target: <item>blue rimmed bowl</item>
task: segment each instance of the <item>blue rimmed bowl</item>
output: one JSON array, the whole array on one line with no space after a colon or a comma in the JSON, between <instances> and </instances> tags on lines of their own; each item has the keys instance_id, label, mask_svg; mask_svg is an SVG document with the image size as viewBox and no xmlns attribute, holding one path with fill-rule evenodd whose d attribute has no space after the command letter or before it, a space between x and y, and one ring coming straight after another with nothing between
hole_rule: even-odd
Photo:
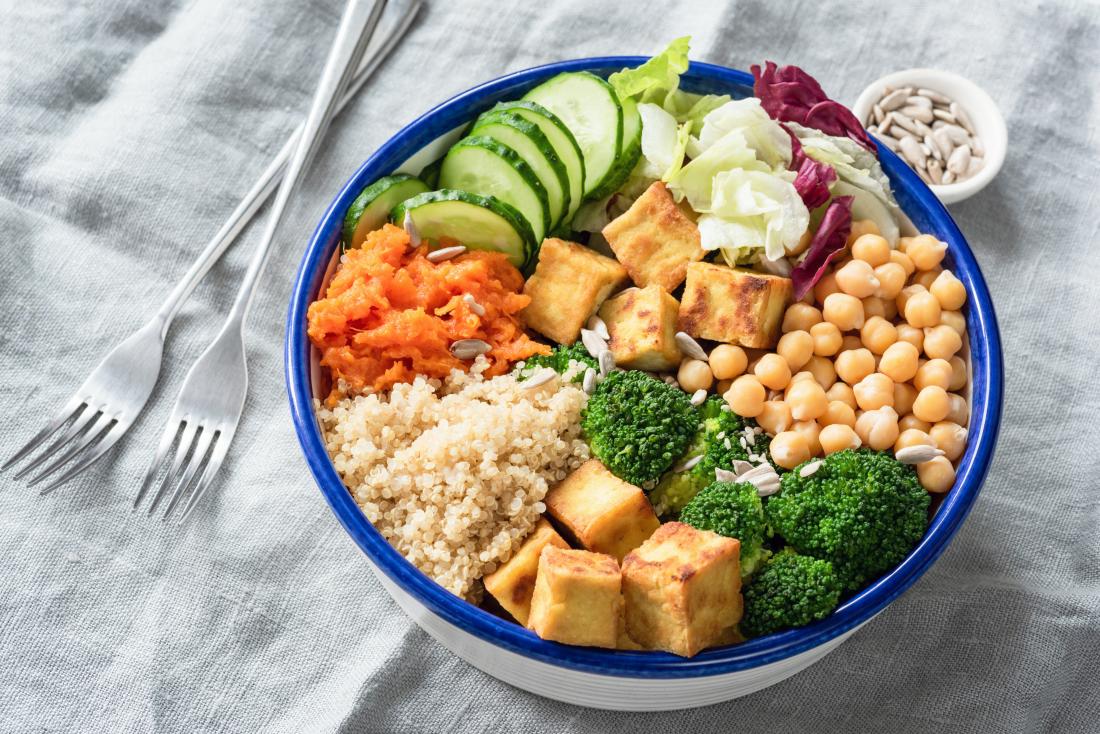
<instances>
[{"instance_id":1,"label":"blue rimmed bowl","mask_svg":"<svg viewBox=\"0 0 1100 734\"><path fill-rule=\"evenodd\" d=\"M295 281L288 314L285 355L286 379L294 425L309 467L334 514L365 554L382 585L421 628L470 664L506 682L538 694L579 705L622 710L664 710L705 705L735 698L774 684L822 658L905 591L934 563L962 524L975 501L992 459L1001 413L1003 374L1001 344L989 292L970 248L952 218L930 190L901 160L880 144L880 157L902 208L919 231L933 233L949 244L948 264L965 285L968 352L971 371L969 444L958 468L956 484L940 504L920 544L897 567L842 604L831 616L810 626L706 651L689 660L660 652L612 651L563 645L542 640L529 631L455 597L411 565L384 540L359 509L328 458L313 406L323 389L318 357L306 335L306 311L335 269L343 214L362 188L379 177L398 171L414 173L443 153L473 118L499 101L518 98L535 85L560 72L586 70L602 75L643 62L644 57L602 57L561 62L513 73L464 92L424 114L381 146L342 187L310 239ZM751 95L752 79L749 73L695 62L681 80L688 91Z\"/></svg>"}]
</instances>

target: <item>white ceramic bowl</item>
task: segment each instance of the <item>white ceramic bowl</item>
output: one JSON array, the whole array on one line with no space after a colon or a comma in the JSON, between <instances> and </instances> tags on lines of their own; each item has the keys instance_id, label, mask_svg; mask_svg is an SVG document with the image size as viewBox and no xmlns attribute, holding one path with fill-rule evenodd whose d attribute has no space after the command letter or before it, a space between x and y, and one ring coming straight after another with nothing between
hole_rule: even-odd
<instances>
[{"instance_id":1,"label":"white ceramic bowl","mask_svg":"<svg viewBox=\"0 0 1100 734\"><path fill-rule=\"evenodd\" d=\"M882 77L871 84L860 94L852 108L860 122L866 121L873 105L882 95L883 87L897 88L910 86L929 89L943 94L955 101L965 110L985 150L985 164L976 175L966 180L945 185L930 185L931 189L944 204L962 201L977 193L995 177L1003 164L1007 148L1007 129L1001 112L990 96L976 84L954 73L929 68L914 68L893 73Z\"/></svg>"}]
</instances>

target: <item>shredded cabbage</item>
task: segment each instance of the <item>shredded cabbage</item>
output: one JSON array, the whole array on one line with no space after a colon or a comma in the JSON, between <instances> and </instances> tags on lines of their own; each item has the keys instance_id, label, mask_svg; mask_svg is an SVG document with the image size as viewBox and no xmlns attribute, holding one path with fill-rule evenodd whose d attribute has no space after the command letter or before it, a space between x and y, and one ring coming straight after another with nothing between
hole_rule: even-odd
<instances>
[{"instance_id":1,"label":"shredded cabbage","mask_svg":"<svg viewBox=\"0 0 1100 734\"><path fill-rule=\"evenodd\" d=\"M764 256L770 260L778 260L795 247L809 225L810 215L793 185L785 176L771 172L736 168L715 174L713 181L713 190L710 214L723 222L725 227L714 223L707 226L708 235L704 237L702 216L699 225L703 249L719 249L729 264L734 265L760 253L749 252L763 247Z\"/></svg>"}]
</instances>

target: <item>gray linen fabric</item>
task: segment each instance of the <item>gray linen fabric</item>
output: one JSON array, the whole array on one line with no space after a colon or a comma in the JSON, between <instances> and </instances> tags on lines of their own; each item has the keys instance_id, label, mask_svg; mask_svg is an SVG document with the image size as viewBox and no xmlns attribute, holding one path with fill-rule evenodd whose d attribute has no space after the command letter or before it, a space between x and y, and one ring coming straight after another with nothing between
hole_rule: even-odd
<instances>
[{"instance_id":1,"label":"gray linen fabric","mask_svg":"<svg viewBox=\"0 0 1100 734\"><path fill-rule=\"evenodd\" d=\"M1095 732L1100 708L1100 498L1097 368L1098 224L1100 8L1086 3L777 3L511 3L433 2L409 38L338 122L290 213L248 326L251 385L245 416L218 489L185 528L171 528L129 513L129 503L186 368L216 331L258 232L253 227L195 293L172 331L160 393L109 461L46 499L0 476L0 731L551 732L658 731ZM434 103L487 78L547 61L595 54L651 52L685 32L694 35L693 58L744 68L765 58L803 65L836 97L851 102L866 83L887 71L927 64L955 70L979 82L1000 103L1008 122L1012 148L1002 174L981 195L951 208L977 252L996 301L1005 342L1008 383L999 454L980 500L948 552L912 590L822 662L780 685L722 706L670 714L615 714L570 707L515 690L465 665L409 623L373 579L360 552L338 526L309 477L291 430L283 387L282 342L290 283L307 236L339 185L386 137ZM56 408L108 348L144 321L305 112L340 13L339 0L8 2L0 13L0 454L7 456Z\"/></svg>"}]
</instances>

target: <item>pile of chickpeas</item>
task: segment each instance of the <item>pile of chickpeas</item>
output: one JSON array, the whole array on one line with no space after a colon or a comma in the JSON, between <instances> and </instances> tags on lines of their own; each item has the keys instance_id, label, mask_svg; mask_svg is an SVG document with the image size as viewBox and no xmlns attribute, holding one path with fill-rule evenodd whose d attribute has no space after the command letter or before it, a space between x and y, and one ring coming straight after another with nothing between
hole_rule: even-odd
<instances>
[{"instance_id":1,"label":"pile of chickpeas","mask_svg":"<svg viewBox=\"0 0 1100 734\"><path fill-rule=\"evenodd\" d=\"M962 394L968 381L966 362L960 355L967 325L961 311L966 299L965 287L951 271L941 267L947 245L931 235L899 238L898 248L893 250L871 221L854 222L848 241L849 256L836 264L802 300L789 306L782 321L782 335L774 352L723 344L711 350L708 361L686 359L679 368L678 383L689 393L717 382L717 390L737 414L753 418L773 437L770 450L775 463L789 470L811 458L862 446L885 451L927 444L945 452L916 466L921 485L930 493L948 492L955 480L955 465L967 446L968 403Z\"/></svg>"}]
</instances>

